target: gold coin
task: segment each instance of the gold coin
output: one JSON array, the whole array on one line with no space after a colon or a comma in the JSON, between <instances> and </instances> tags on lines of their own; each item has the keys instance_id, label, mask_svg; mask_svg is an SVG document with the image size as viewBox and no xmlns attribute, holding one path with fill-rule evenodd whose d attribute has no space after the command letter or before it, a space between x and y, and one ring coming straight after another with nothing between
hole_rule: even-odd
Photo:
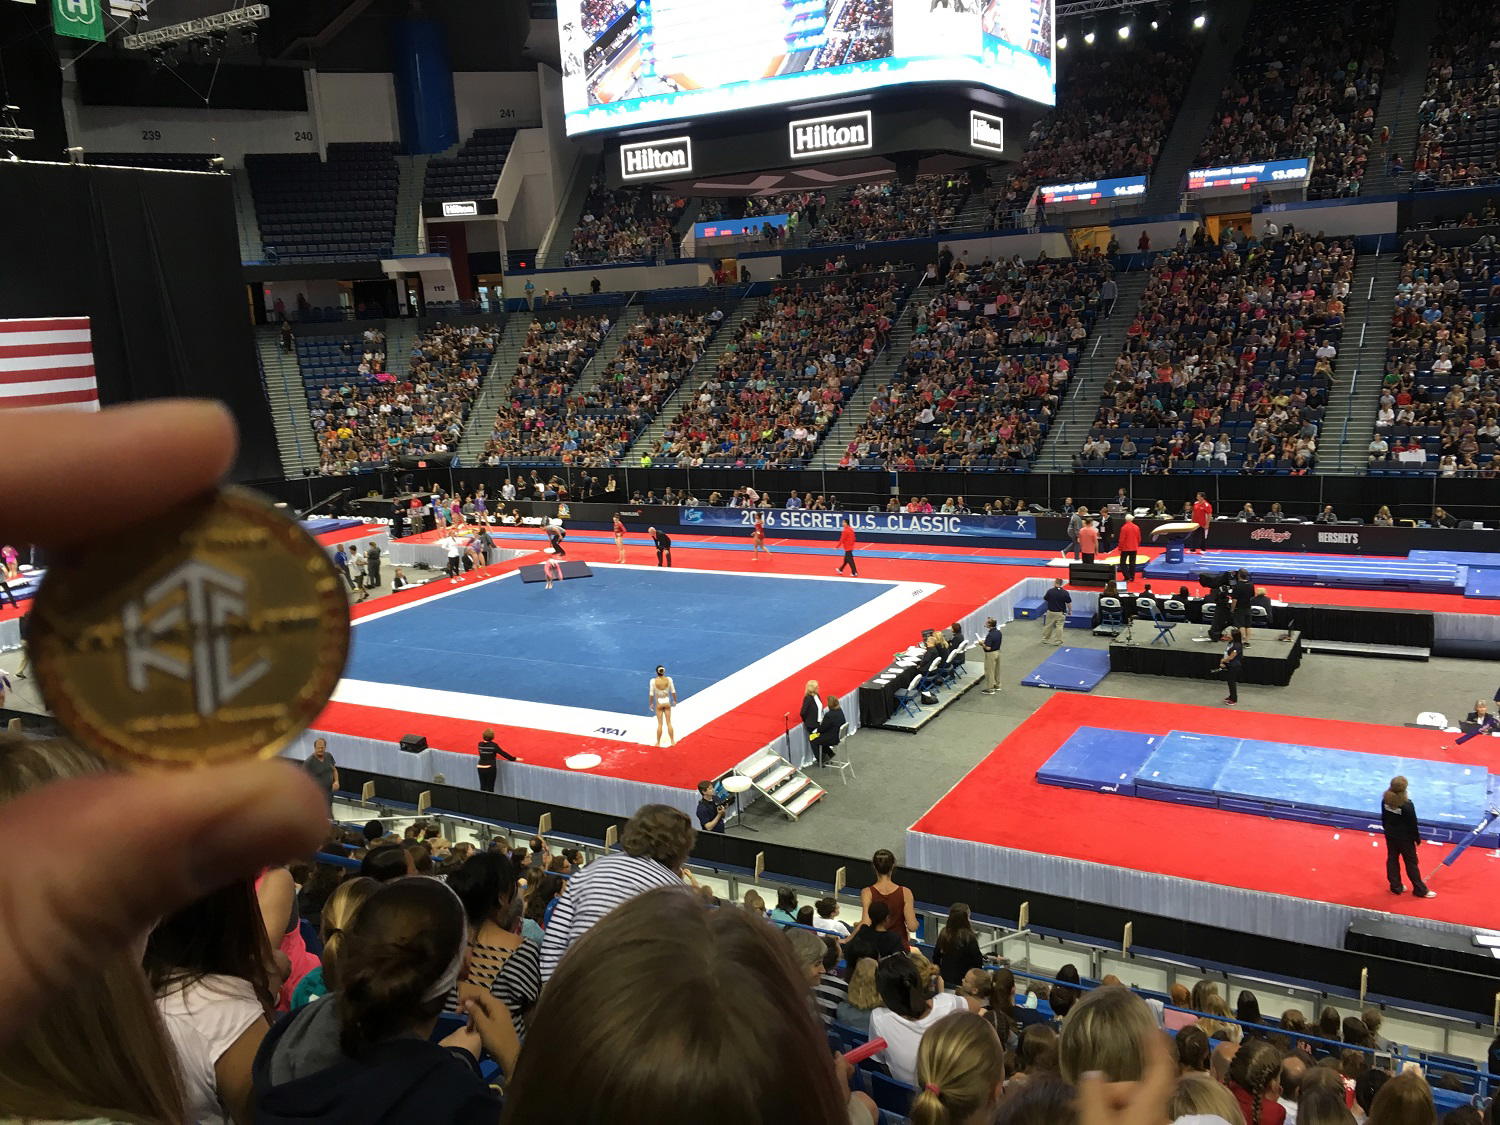
<instances>
[{"instance_id":1,"label":"gold coin","mask_svg":"<svg viewBox=\"0 0 1500 1125\"><path fill-rule=\"evenodd\" d=\"M123 764L175 768L276 755L323 709L343 671L349 643L349 605L328 553L304 529L254 493L231 486L87 548L59 558L48 568L31 616L28 647L42 694L59 722L79 741Z\"/></svg>"}]
</instances>

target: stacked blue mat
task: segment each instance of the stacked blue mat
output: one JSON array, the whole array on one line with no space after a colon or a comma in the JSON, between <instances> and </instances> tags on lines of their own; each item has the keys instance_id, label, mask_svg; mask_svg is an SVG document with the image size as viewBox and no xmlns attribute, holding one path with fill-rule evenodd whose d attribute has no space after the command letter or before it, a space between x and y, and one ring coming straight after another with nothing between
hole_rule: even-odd
<instances>
[{"instance_id":1,"label":"stacked blue mat","mask_svg":"<svg viewBox=\"0 0 1500 1125\"><path fill-rule=\"evenodd\" d=\"M1500 780L1484 767L1313 746L1177 731L1162 736L1081 726L1036 773L1037 781L1049 784L1359 830L1379 830L1378 801L1391 776L1402 773L1408 778L1424 838L1456 843L1478 824L1500 797ZM1500 847L1500 828L1493 828L1476 841L1480 847Z\"/></svg>"},{"instance_id":2,"label":"stacked blue mat","mask_svg":"<svg viewBox=\"0 0 1500 1125\"><path fill-rule=\"evenodd\" d=\"M310 534L317 535L362 526L366 521L361 519L347 518L319 517L300 521L305 530Z\"/></svg>"},{"instance_id":3,"label":"stacked blue mat","mask_svg":"<svg viewBox=\"0 0 1500 1125\"><path fill-rule=\"evenodd\" d=\"M1396 558L1365 558L1360 556L1291 554L1280 556L1265 554L1211 550L1187 554L1181 564L1167 564L1164 553L1146 566L1145 573L1151 579L1194 579L1201 573L1245 569L1257 583L1454 593L1465 585L1465 568L1451 561Z\"/></svg>"}]
</instances>

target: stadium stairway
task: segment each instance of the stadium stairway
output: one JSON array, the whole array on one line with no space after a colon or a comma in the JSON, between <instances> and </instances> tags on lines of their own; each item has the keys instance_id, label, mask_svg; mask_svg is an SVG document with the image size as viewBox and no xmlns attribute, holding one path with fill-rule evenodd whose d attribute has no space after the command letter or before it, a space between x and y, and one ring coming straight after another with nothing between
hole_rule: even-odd
<instances>
[{"instance_id":1,"label":"stadium stairway","mask_svg":"<svg viewBox=\"0 0 1500 1125\"><path fill-rule=\"evenodd\" d=\"M681 251L682 241L698 220L698 216L702 213L704 201L701 197L689 197L673 229L673 238L670 256L676 257Z\"/></svg>"},{"instance_id":2,"label":"stadium stairway","mask_svg":"<svg viewBox=\"0 0 1500 1125\"><path fill-rule=\"evenodd\" d=\"M505 321L490 366L472 407L457 449L460 465L471 466L479 464L493 429L493 421L514 377L520 353L523 349L532 320L531 314L522 311L513 314Z\"/></svg>"},{"instance_id":3,"label":"stadium stairway","mask_svg":"<svg viewBox=\"0 0 1500 1125\"><path fill-rule=\"evenodd\" d=\"M823 193L827 201L822 211L824 215L836 213L842 210L850 197L853 189L848 187L827 189ZM808 240L810 225L804 220L798 223L796 231L791 234L785 245L785 249L806 248L809 244Z\"/></svg>"},{"instance_id":4,"label":"stadium stairway","mask_svg":"<svg viewBox=\"0 0 1500 1125\"><path fill-rule=\"evenodd\" d=\"M395 158L399 173L396 207L396 223L394 239L394 251L397 256L415 255L426 251L425 231L422 216L422 199L429 154L410 155L398 154Z\"/></svg>"},{"instance_id":5,"label":"stadium stairway","mask_svg":"<svg viewBox=\"0 0 1500 1125\"><path fill-rule=\"evenodd\" d=\"M612 322L608 333L595 354L586 365L569 391L569 395L579 395L594 389L598 384L602 374L616 355L619 343L633 327L639 324L647 314L647 310L636 294L632 294L630 301L624 309L597 310L610 313Z\"/></svg>"},{"instance_id":6,"label":"stadium stairway","mask_svg":"<svg viewBox=\"0 0 1500 1125\"><path fill-rule=\"evenodd\" d=\"M305 470L316 470L320 463L307 405L305 385L295 351L282 351L279 345L279 325L263 325L255 329L258 357L273 421L281 464L287 478L301 477Z\"/></svg>"},{"instance_id":7,"label":"stadium stairway","mask_svg":"<svg viewBox=\"0 0 1500 1125\"><path fill-rule=\"evenodd\" d=\"M1346 306L1348 327L1344 331L1344 350L1336 360L1334 379L1319 440L1318 467L1319 474L1358 475L1368 468L1368 445L1372 437L1390 334L1392 303L1401 268L1398 247L1383 244L1379 253L1358 256Z\"/></svg>"},{"instance_id":8,"label":"stadium stairway","mask_svg":"<svg viewBox=\"0 0 1500 1125\"><path fill-rule=\"evenodd\" d=\"M745 315L754 310L759 298L750 298L742 294L720 305L725 315L718 329L697 361L670 395L665 399L656 415L633 443L625 460L626 465L635 466L645 451L654 450L664 433L669 422L678 416L685 393L691 393L705 377L705 373L715 370ZM738 291L724 290L726 296Z\"/></svg>"},{"instance_id":9,"label":"stadium stairway","mask_svg":"<svg viewBox=\"0 0 1500 1125\"><path fill-rule=\"evenodd\" d=\"M1205 40L1199 61L1167 137L1158 156L1140 212L1146 215L1179 214L1188 169L1194 166L1205 135L1215 115L1219 98L1241 42L1251 7L1251 0L1226 0L1213 6Z\"/></svg>"},{"instance_id":10,"label":"stadium stairway","mask_svg":"<svg viewBox=\"0 0 1500 1125\"><path fill-rule=\"evenodd\" d=\"M889 383L905 361L914 335L917 300L914 295L908 297L905 306L898 315L892 330L890 346L873 360L831 430L824 436L809 466L820 469L837 469L845 451L859 429L868 419L870 404L878 390Z\"/></svg>"},{"instance_id":11,"label":"stadium stairway","mask_svg":"<svg viewBox=\"0 0 1500 1125\"><path fill-rule=\"evenodd\" d=\"M243 167L230 171L240 250L241 262L260 262L266 258L258 220L247 172Z\"/></svg>"},{"instance_id":12,"label":"stadium stairway","mask_svg":"<svg viewBox=\"0 0 1500 1125\"><path fill-rule=\"evenodd\" d=\"M1372 196L1404 190L1409 185L1410 173L1394 178L1387 170L1387 157L1399 154L1410 168L1415 152L1419 126L1419 109L1424 95L1431 43L1435 28L1434 6L1426 0L1400 0L1397 8L1387 70L1375 120L1376 128L1390 126L1391 138L1385 154L1372 151L1360 194Z\"/></svg>"},{"instance_id":13,"label":"stadium stairway","mask_svg":"<svg viewBox=\"0 0 1500 1125\"><path fill-rule=\"evenodd\" d=\"M1110 315L1097 319L1095 333L1087 343L1086 352L1072 378L1068 394L1045 439L1036 464L1040 471L1068 472L1097 413L1101 390L1123 348L1126 331L1140 305L1141 295L1149 277L1148 271L1140 270L1115 274L1118 296Z\"/></svg>"},{"instance_id":14,"label":"stadium stairway","mask_svg":"<svg viewBox=\"0 0 1500 1125\"><path fill-rule=\"evenodd\" d=\"M570 245L573 234L579 223L594 175L602 163L602 155L584 155L579 158L558 209L552 227L544 238L537 255L541 269L555 269L564 267L564 255Z\"/></svg>"}]
</instances>

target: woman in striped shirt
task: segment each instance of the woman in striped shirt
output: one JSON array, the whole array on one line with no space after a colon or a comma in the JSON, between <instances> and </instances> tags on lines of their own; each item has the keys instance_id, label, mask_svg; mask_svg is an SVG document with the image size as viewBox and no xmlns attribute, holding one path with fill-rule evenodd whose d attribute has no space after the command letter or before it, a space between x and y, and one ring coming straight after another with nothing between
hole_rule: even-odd
<instances>
[{"instance_id":1,"label":"woman in striped shirt","mask_svg":"<svg viewBox=\"0 0 1500 1125\"><path fill-rule=\"evenodd\" d=\"M470 929L468 976L451 992L446 1009L455 1010L459 1000L475 993L487 993L503 1002L510 1011L518 1037L525 1037L526 1015L534 1005L541 989L538 945L519 936L520 916L516 870L509 858L495 851L475 855L448 877L448 884L464 906Z\"/></svg>"}]
</instances>

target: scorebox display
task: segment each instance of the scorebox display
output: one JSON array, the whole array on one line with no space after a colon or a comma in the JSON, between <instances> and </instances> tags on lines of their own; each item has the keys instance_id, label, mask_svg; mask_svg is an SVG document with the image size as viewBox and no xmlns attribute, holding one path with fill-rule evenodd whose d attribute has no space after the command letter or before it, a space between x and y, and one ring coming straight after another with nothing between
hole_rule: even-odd
<instances>
[{"instance_id":1,"label":"scorebox display","mask_svg":"<svg viewBox=\"0 0 1500 1125\"><path fill-rule=\"evenodd\" d=\"M1036 188L1039 200L1048 206L1075 203L1093 205L1106 200L1138 198L1146 193L1147 177L1143 175L1103 179L1065 184L1046 185Z\"/></svg>"},{"instance_id":2,"label":"scorebox display","mask_svg":"<svg viewBox=\"0 0 1500 1125\"><path fill-rule=\"evenodd\" d=\"M1187 174L1189 191L1235 191L1261 185L1283 187L1294 187L1305 183L1310 177L1311 160L1304 158L1190 170Z\"/></svg>"},{"instance_id":3,"label":"scorebox display","mask_svg":"<svg viewBox=\"0 0 1500 1125\"><path fill-rule=\"evenodd\" d=\"M1045 105L1055 104L1054 0L737 0L732 4L706 0L558 0L566 128L571 135L821 99L915 83L957 82L1014 93Z\"/></svg>"}]
</instances>

